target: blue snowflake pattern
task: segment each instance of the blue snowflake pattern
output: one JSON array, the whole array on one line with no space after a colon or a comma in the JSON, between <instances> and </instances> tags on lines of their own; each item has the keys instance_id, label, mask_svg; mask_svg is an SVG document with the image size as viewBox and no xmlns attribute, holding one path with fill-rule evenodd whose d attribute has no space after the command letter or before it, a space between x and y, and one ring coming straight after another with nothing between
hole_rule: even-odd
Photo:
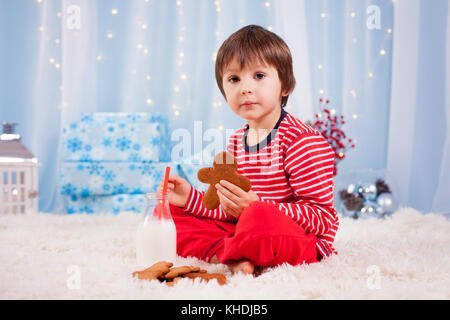
<instances>
[{"instance_id":1,"label":"blue snowflake pattern","mask_svg":"<svg viewBox=\"0 0 450 320\"><path fill-rule=\"evenodd\" d=\"M114 181L114 180L116 176L114 172L112 171L114 170L105 170L102 175L102 178L106 181L110 181L110 182Z\"/></svg>"},{"instance_id":2,"label":"blue snowflake pattern","mask_svg":"<svg viewBox=\"0 0 450 320\"><path fill-rule=\"evenodd\" d=\"M133 162L140 162L141 160L141 159L140 155L136 153L133 153L129 155L128 160L128 161Z\"/></svg>"},{"instance_id":3,"label":"blue snowflake pattern","mask_svg":"<svg viewBox=\"0 0 450 320\"><path fill-rule=\"evenodd\" d=\"M82 114L81 118L81 122L84 122L89 123L94 121L94 118L92 113L88 113L90 114Z\"/></svg>"},{"instance_id":4,"label":"blue snowflake pattern","mask_svg":"<svg viewBox=\"0 0 450 320\"><path fill-rule=\"evenodd\" d=\"M89 170L89 174L92 175L99 175L101 174L101 170L105 169L104 168L100 163L99 161L94 161L85 167L87 168L85 169Z\"/></svg>"},{"instance_id":5,"label":"blue snowflake pattern","mask_svg":"<svg viewBox=\"0 0 450 320\"><path fill-rule=\"evenodd\" d=\"M90 188L85 188L81 189L81 198L88 198L91 194L90 190L88 189Z\"/></svg>"},{"instance_id":6,"label":"blue snowflake pattern","mask_svg":"<svg viewBox=\"0 0 450 320\"><path fill-rule=\"evenodd\" d=\"M115 126L114 125L110 125L107 127L107 131L110 133L114 132L115 130Z\"/></svg>"},{"instance_id":7,"label":"blue snowflake pattern","mask_svg":"<svg viewBox=\"0 0 450 320\"><path fill-rule=\"evenodd\" d=\"M75 137L76 138L70 139L67 142L67 147L71 152L75 152L80 151L82 150L83 142L79 139Z\"/></svg>"},{"instance_id":8,"label":"blue snowflake pattern","mask_svg":"<svg viewBox=\"0 0 450 320\"><path fill-rule=\"evenodd\" d=\"M64 195L71 195L75 193L77 189L75 186L70 183L66 183L68 184L62 185L61 190L61 194Z\"/></svg>"},{"instance_id":9,"label":"blue snowflake pattern","mask_svg":"<svg viewBox=\"0 0 450 320\"><path fill-rule=\"evenodd\" d=\"M139 168L137 169L141 170L141 174L144 175L151 175L153 169L150 163L145 161L141 163L143 164L137 167Z\"/></svg>"},{"instance_id":10,"label":"blue snowflake pattern","mask_svg":"<svg viewBox=\"0 0 450 320\"><path fill-rule=\"evenodd\" d=\"M94 212L90 206L86 205L81 207L79 208L81 209L79 209L81 213L92 213L90 214L94 213Z\"/></svg>"},{"instance_id":11,"label":"blue snowflake pattern","mask_svg":"<svg viewBox=\"0 0 450 320\"><path fill-rule=\"evenodd\" d=\"M92 157L91 155L86 153L87 154L82 154L80 157L79 161L82 162L88 162L92 161Z\"/></svg>"},{"instance_id":12,"label":"blue snowflake pattern","mask_svg":"<svg viewBox=\"0 0 450 320\"><path fill-rule=\"evenodd\" d=\"M110 138L104 138L102 143L104 147L111 147L112 145L112 139Z\"/></svg>"},{"instance_id":13,"label":"blue snowflake pattern","mask_svg":"<svg viewBox=\"0 0 450 320\"><path fill-rule=\"evenodd\" d=\"M121 194L128 193L129 188L125 186L125 185L121 183L121 184L114 186L113 187L113 193L116 194Z\"/></svg>"},{"instance_id":14,"label":"blue snowflake pattern","mask_svg":"<svg viewBox=\"0 0 450 320\"><path fill-rule=\"evenodd\" d=\"M126 137L123 137L116 140L116 148L120 149L122 151L126 151L124 150L130 149L131 140L127 139Z\"/></svg>"}]
</instances>

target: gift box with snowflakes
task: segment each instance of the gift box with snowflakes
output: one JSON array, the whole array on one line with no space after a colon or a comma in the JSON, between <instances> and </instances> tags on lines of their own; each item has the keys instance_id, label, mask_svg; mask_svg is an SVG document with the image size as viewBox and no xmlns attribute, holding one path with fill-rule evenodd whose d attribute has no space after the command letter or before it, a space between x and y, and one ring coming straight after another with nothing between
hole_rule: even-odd
<instances>
[{"instance_id":1,"label":"gift box with snowflakes","mask_svg":"<svg viewBox=\"0 0 450 320\"><path fill-rule=\"evenodd\" d=\"M163 176L166 166L171 166L171 173L177 174L176 166L169 162L170 158L170 138L167 118L157 115L145 113L83 113L79 121L70 123L63 128L61 176L60 182L61 193L64 197L67 213L95 213L129 211L141 212L144 193L155 191Z\"/></svg>"},{"instance_id":2,"label":"gift box with snowflakes","mask_svg":"<svg viewBox=\"0 0 450 320\"><path fill-rule=\"evenodd\" d=\"M170 136L167 118L159 115L153 115L146 113L82 113L80 121L71 123L63 128L62 137L63 135L62 155L64 161L122 161L138 162L145 161L149 162L166 161L170 161Z\"/></svg>"}]
</instances>

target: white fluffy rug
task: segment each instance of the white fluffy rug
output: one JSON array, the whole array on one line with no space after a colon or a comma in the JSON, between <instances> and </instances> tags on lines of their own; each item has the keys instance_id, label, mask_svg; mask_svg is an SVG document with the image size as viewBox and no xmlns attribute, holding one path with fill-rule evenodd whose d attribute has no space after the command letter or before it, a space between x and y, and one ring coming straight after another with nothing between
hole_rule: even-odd
<instances>
[{"instance_id":1,"label":"white fluffy rug","mask_svg":"<svg viewBox=\"0 0 450 320\"><path fill-rule=\"evenodd\" d=\"M133 279L130 274L135 270L135 233L140 217L132 213L124 213L117 215L57 215L49 214L0 216L0 299L232 299L444 299L450 299L450 220L434 214L425 215L405 207L386 220L353 220L349 218L341 218L341 225L334 244L340 254L312 265L293 266L285 265L267 270L258 277L231 274L225 265L210 265L196 259L179 258L174 265L198 265L210 272L222 272L228 276L228 285L220 286L214 281L208 283L183 279L172 288L158 282Z\"/></svg>"}]
</instances>

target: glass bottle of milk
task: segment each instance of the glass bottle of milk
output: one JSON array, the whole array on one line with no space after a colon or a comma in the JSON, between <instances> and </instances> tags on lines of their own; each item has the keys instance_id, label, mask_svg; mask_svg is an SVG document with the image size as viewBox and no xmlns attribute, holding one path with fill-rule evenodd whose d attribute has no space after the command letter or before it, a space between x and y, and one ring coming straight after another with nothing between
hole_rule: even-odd
<instances>
[{"instance_id":1,"label":"glass bottle of milk","mask_svg":"<svg viewBox=\"0 0 450 320\"><path fill-rule=\"evenodd\" d=\"M169 203L167 194L165 197L164 206L162 205L163 201L161 194L155 192L145 194L146 202L146 207L143 218L137 229L136 246L136 259L138 267L146 268L159 261L166 261L175 263L176 255L176 228L170 213Z\"/></svg>"}]
</instances>

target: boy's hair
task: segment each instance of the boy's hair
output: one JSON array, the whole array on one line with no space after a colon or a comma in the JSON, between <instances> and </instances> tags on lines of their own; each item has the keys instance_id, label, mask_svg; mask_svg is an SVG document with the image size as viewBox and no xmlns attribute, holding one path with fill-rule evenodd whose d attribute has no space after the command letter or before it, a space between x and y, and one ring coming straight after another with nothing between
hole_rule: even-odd
<instances>
[{"instance_id":1,"label":"boy's hair","mask_svg":"<svg viewBox=\"0 0 450 320\"><path fill-rule=\"evenodd\" d=\"M292 57L288 46L278 35L259 26L255 25L248 25L233 33L221 46L217 54L215 68L215 75L218 86L222 94L226 98L223 86L223 69L236 57L240 64L241 69L253 62L258 62L271 65L277 70L281 85L281 91L291 93L295 86L296 81L293 72ZM281 106L285 107L288 99L288 95L281 99Z\"/></svg>"}]
</instances>

